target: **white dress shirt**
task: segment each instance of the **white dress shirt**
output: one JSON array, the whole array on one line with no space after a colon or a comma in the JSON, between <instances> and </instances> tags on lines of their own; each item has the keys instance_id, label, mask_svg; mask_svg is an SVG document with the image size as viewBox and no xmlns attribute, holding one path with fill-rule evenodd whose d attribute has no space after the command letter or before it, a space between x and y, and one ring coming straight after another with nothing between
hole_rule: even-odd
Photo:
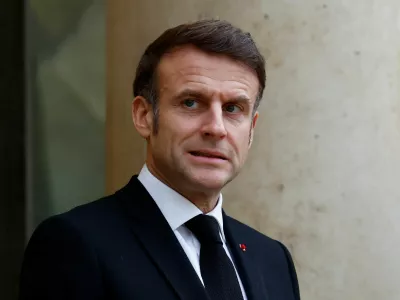
<instances>
[{"instance_id":1,"label":"white dress shirt","mask_svg":"<svg viewBox=\"0 0 400 300\"><path fill-rule=\"evenodd\" d=\"M204 283L201 275L200 266L200 244L198 240L190 230L186 228L185 223L194 217L203 213L194 204L158 179L149 171L145 164L137 178L143 185L152 197L167 221L185 252L188 258L200 279ZM242 283L226 244L226 241L223 229L222 205L223 199L221 193L218 202L215 208L206 215L214 217L218 222L220 229L220 235L223 242L223 246L228 256L233 263L243 296L244 300L248 300Z\"/></svg>"}]
</instances>

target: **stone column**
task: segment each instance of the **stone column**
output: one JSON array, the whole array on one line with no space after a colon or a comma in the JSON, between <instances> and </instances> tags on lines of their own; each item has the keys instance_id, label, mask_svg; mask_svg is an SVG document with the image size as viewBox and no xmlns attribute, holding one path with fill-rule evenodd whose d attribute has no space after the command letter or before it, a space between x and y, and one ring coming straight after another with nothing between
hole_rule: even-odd
<instances>
[{"instance_id":1,"label":"stone column","mask_svg":"<svg viewBox=\"0 0 400 300\"><path fill-rule=\"evenodd\" d=\"M146 45L168 27L184 22L206 17L226 19L251 32L268 60L268 85L260 112L260 117L250 157L241 175L225 189L225 209L232 215L262 232L282 241L291 249L298 272L303 299L318 300L354 299L367 300L377 299L398 300L400 293L400 258L400 183L400 2L395 0L333 1L288 1L257 0L249 1L150 0L144 1L110 0L108 4L107 157L107 191L113 191L125 183L132 174L141 168L144 158L144 144L135 131L130 119L131 85L136 64Z\"/></svg>"}]
</instances>

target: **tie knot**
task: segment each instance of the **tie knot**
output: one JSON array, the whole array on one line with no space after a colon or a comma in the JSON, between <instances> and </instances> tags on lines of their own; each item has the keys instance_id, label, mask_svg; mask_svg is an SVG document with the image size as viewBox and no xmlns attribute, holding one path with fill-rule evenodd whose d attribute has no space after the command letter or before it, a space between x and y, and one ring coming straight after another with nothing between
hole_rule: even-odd
<instances>
[{"instance_id":1,"label":"tie knot","mask_svg":"<svg viewBox=\"0 0 400 300\"><path fill-rule=\"evenodd\" d=\"M218 221L213 217L202 214L197 216L186 222L186 226L196 237L202 245L207 244L205 243L212 244L222 244L222 241L220 237Z\"/></svg>"}]
</instances>

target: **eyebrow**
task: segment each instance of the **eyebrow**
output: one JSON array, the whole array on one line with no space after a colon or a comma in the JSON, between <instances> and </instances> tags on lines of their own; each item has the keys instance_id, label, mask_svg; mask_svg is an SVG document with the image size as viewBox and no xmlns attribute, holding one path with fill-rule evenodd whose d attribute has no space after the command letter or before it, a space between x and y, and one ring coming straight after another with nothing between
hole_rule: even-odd
<instances>
[{"instance_id":1,"label":"eyebrow","mask_svg":"<svg viewBox=\"0 0 400 300\"><path fill-rule=\"evenodd\" d=\"M179 99L187 97L200 98L205 98L206 96L202 93L198 91L191 89L184 89L184 90L178 93L175 98L179 98ZM250 104L251 101L250 98L245 95L241 95L231 98L230 97L228 102L246 103Z\"/></svg>"},{"instance_id":2,"label":"eyebrow","mask_svg":"<svg viewBox=\"0 0 400 300\"><path fill-rule=\"evenodd\" d=\"M250 98L244 95L240 95L230 99L231 102L245 103L250 104L251 101Z\"/></svg>"},{"instance_id":3,"label":"eyebrow","mask_svg":"<svg viewBox=\"0 0 400 300\"><path fill-rule=\"evenodd\" d=\"M193 97L196 98L202 98L206 97L202 93L192 89L185 89L179 93L174 97L177 98Z\"/></svg>"}]
</instances>

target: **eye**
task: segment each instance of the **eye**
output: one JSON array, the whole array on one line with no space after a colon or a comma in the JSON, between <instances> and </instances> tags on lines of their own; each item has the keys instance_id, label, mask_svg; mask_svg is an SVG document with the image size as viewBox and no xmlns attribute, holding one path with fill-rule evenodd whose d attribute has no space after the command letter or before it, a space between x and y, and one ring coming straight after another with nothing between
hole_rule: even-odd
<instances>
[{"instance_id":1,"label":"eye","mask_svg":"<svg viewBox=\"0 0 400 300\"><path fill-rule=\"evenodd\" d=\"M233 104L229 104L225 106L225 110L230 113L237 113L241 111L241 108L237 105Z\"/></svg>"},{"instance_id":2,"label":"eye","mask_svg":"<svg viewBox=\"0 0 400 300\"><path fill-rule=\"evenodd\" d=\"M189 108L196 108L196 105L198 105L197 101L193 99L185 99L183 102L184 105Z\"/></svg>"}]
</instances>

